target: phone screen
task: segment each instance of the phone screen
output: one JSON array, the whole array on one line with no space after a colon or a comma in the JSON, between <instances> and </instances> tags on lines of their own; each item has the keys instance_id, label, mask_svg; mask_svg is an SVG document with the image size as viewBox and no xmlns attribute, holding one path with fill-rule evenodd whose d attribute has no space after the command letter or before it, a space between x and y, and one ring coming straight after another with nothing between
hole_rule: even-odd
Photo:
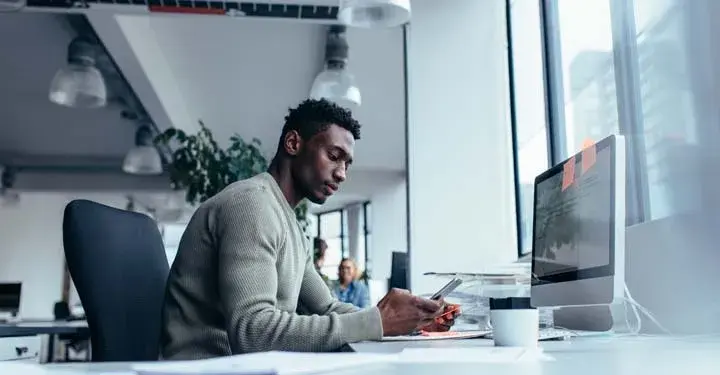
<instances>
[{"instance_id":1,"label":"phone screen","mask_svg":"<svg viewBox=\"0 0 720 375\"><path fill-rule=\"evenodd\" d=\"M445 297L451 293L453 291L461 284L462 284L462 280L458 278L453 278L449 283L444 286L437 292L431 297L431 300L438 300Z\"/></svg>"}]
</instances>

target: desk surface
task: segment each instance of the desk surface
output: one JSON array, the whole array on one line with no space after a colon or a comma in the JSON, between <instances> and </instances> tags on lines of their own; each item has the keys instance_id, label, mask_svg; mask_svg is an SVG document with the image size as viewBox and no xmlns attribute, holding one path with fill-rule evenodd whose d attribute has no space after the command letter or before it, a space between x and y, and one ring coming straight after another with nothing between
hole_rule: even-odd
<instances>
[{"instance_id":1,"label":"desk surface","mask_svg":"<svg viewBox=\"0 0 720 375\"><path fill-rule=\"evenodd\" d=\"M661 337L612 337L576 338L559 342L544 342L542 346L546 353L554 357L556 361L516 363L478 364L457 363L447 364L383 364L333 373L340 375L382 375L399 374L432 375L451 373L504 375L539 375L543 374L556 375L605 375L670 374L674 375L693 374L720 374L720 336L701 338ZM482 339L465 340L410 342L377 342L353 344L352 347L359 352L373 352L388 353L397 352L407 347L472 347L492 345L491 341ZM87 375L130 370L130 363L105 363L103 364L66 364L45 366L49 369L73 369L70 373L58 372L58 375Z\"/></svg>"},{"instance_id":2,"label":"desk surface","mask_svg":"<svg viewBox=\"0 0 720 375\"><path fill-rule=\"evenodd\" d=\"M17 336L24 336L44 334L68 334L77 333L88 329L87 321L81 320L79 321L25 321L14 323L0 323L0 337Z\"/></svg>"}]
</instances>

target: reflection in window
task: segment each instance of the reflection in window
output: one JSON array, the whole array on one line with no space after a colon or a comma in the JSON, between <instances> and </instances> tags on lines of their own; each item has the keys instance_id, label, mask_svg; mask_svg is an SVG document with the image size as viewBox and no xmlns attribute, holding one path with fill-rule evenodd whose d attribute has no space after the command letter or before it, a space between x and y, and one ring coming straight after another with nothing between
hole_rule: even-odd
<instances>
[{"instance_id":1,"label":"reflection in window","mask_svg":"<svg viewBox=\"0 0 720 375\"><path fill-rule=\"evenodd\" d=\"M520 242L521 255L531 252L532 241L533 187L535 177L549 167L548 142L546 120L546 103L544 89L542 50L542 33L539 0L514 0L509 10L511 27L514 92L515 106L515 123L517 151L516 159L518 170L517 186L519 193L518 212L520 216L521 235Z\"/></svg>"},{"instance_id":2,"label":"reflection in window","mask_svg":"<svg viewBox=\"0 0 720 375\"><path fill-rule=\"evenodd\" d=\"M578 152L586 140L596 141L619 131L613 53L613 45L610 10L610 0L557 0L561 72L555 72L562 75L563 87L562 97L564 105L565 143L565 157Z\"/></svg>"},{"instance_id":3,"label":"reflection in window","mask_svg":"<svg viewBox=\"0 0 720 375\"><path fill-rule=\"evenodd\" d=\"M637 65L638 69L644 155L647 167L647 178L650 219L658 219L673 214L690 211L698 205L692 201L700 197L698 180L692 167L698 165L690 160L697 160L697 148L696 119L694 115L691 81L687 66L690 57L686 51L689 41L686 35L686 14L689 1L657 0L635 0L634 14L637 37ZM702 58L693 55L693 59Z\"/></svg>"}]
</instances>

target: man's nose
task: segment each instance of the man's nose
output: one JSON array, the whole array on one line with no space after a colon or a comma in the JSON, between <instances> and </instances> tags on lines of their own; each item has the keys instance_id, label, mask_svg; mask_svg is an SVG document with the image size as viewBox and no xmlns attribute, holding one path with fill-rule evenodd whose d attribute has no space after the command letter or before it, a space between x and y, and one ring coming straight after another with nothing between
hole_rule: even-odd
<instances>
[{"instance_id":1,"label":"man's nose","mask_svg":"<svg viewBox=\"0 0 720 375\"><path fill-rule=\"evenodd\" d=\"M344 182L346 179L346 171L344 167L344 165L342 168L338 168L335 173L335 178L337 182Z\"/></svg>"}]
</instances>

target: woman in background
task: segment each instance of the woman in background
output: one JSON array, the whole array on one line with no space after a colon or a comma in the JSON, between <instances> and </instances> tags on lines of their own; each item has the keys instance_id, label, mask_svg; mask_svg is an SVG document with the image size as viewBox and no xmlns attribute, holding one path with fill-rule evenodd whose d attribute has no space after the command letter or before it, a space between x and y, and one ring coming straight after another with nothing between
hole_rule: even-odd
<instances>
[{"instance_id":1,"label":"woman in background","mask_svg":"<svg viewBox=\"0 0 720 375\"><path fill-rule=\"evenodd\" d=\"M364 282L357 280L357 268L355 262L348 258L344 258L341 262L338 268L338 279L331 288L335 296L342 302L350 303L362 309L369 306L370 301L368 287Z\"/></svg>"}]
</instances>

